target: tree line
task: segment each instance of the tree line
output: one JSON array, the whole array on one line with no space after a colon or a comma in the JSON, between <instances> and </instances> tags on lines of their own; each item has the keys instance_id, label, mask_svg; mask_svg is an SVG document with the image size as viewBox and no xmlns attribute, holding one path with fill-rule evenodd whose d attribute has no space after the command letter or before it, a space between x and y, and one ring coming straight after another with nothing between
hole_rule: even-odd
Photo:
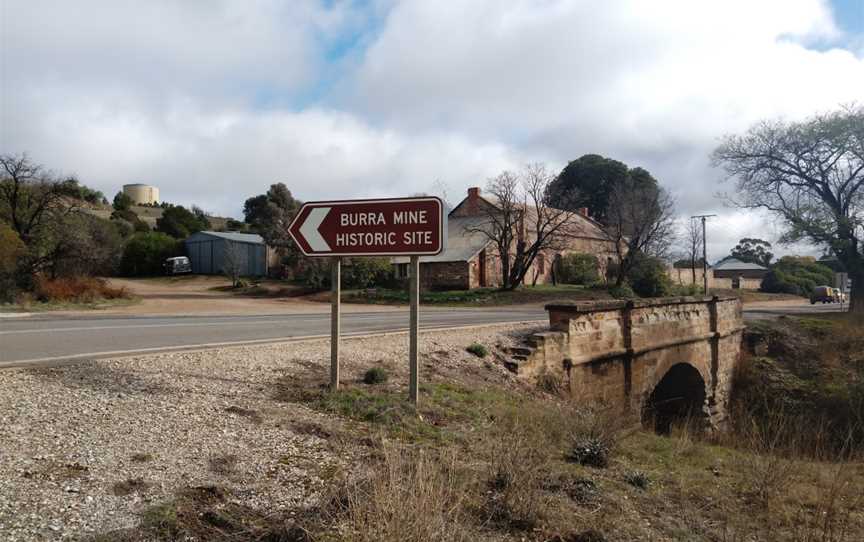
<instances>
[{"instance_id":1,"label":"tree line","mask_svg":"<svg viewBox=\"0 0 864 542\"><path fill-rule=\"evenodd\" d=\"M558 175L541 164L532 164L517 172L506 171L487 181L486 192L497 204L471 232L486 236L497 252L502 268L502 289L512 289L531 281L530 272L542 254L564 251L570 238L579 235L577 214L589 208L592 220L604 231L615 257L606 271L610 283L618 289L647 283L646 291L662 294L665 265L672 244L682 239L691 269L701 262L701 233L694 223L677 233L674 198L647 170L591 153L568 163ZM806 240L825 249L852 278L851 310L864 313L864 260L861 243L864 232L864 107L850 106L801 121L763 121L743 134L726 136L711 156L713 165L724 170L736 189L726 200L742 208L767 210L787 225L781 242ZM183 252L176 241L211 226L203 210L166 204L153 232L130 208L131 202L122 193L114 198L112 215L107 221L82 211L82 202L108 202L103 194L79 183L74 177L61 177L32 162L27 156L1 156L0 183L0 270L6 289L27 288L36 276L72 274L159 273L163 258ZM274 183L267 192L245 200L243 222L229 221L228 228L255 232L280 251L283 268L311 284L325 285L328 276L321 260L302 258L288 235L288 226L301 205L284 183ZM766 265L771 263L770 243L748 237L732 251L737 258ZM584 262L560 262L563 270L584 266ZM385 275L383 262L374 274Z\"/></svg>"}]
</instances>

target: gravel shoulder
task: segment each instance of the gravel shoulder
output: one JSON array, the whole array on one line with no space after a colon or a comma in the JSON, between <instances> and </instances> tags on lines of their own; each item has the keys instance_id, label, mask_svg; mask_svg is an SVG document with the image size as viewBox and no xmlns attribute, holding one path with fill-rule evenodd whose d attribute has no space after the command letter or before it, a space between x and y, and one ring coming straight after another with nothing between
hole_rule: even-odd
<instances>
[{"instance_id":1,"label":"gravel shoulder","mask_svg":"<svg viewBox=\"0 0 864 542\"><path fill-rule=\"evenodd\" d=\"M142 512L185 489L206 486L229 488L232 501L255 509L294 510L313 503L337 471L350 468L355 450L339 445L332 436L346 430L345 421L317 413L301 405L276 399L280 379L302 379L315 386L326 382L329 366L329 342L313 341L226 348L196 352L182 352L95 361L54 368L0 370L0 506L0 539L7 541L75 539L87 534L134 528ZM533 329L523 325L497 325L468 329L421 333L421 373L451 379L470 378L472 382L493 381L498 385L520 385L500 364L480 360L464 351L471 342L506 346ZM343 378L356 381L369 366L385 366L396 383L406 382L407 337L403 334L344 340L343 349Z\"/></svg>"}]
</instances>

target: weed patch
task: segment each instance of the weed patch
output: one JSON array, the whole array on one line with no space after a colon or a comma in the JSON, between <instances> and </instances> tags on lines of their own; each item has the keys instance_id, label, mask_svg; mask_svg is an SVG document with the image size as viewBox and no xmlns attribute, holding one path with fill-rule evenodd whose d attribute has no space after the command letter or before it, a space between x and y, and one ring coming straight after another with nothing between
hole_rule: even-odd
<instances>
[{"instance_id":1,"label":"weed patch","mask_svg":"<svg viewBox=\"0 0 864 542\"><path fill-rule=\"evenodd\" d=\"M367 370L364 374L363 381L365 384L372 385L385 383L389 378L389 374L384 368L378 367L374 367Z\"/></svg>"},{"instance_id":2,"label":"weed patch","mask_svg":"<svg viewBox=\"0 0 864 542\"><path fill-rule=\"evenodd\" d=\"M489 353L488 349L484 345L477 343L473 343L466 348L466 351L480 358L485 358Z\"/></svg>"}]
</instances>

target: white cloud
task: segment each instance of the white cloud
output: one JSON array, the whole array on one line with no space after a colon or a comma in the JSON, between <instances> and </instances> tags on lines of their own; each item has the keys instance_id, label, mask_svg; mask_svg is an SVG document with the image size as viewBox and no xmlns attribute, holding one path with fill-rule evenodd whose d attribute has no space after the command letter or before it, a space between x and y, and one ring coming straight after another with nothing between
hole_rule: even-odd
<instances>
[{"instance_id":1,"label":"white cloud","mask_svg":"<svg viewBox=\"0 0 864 542\"><path fill-rule=\"evenodd\" d=\"M741 131L757 119L781 115L796 119L859 98L864 84L864 59L847 50L824 48L841 37L824 0L640 1L593 2L572 0L378 1L373 3L300 1L142 2L6 0L1 14L0 152L28 151L40 162L70 172L110 193L126 181L157 183L166 198L185 203L197 202L217 212L238 214L243 200L282 179L303 199L376 195L398 195L427 190L437 177L459 192L505 168L540 159L555 167L591 151L648 168L677 195L683 214L711 211L724 215L715 250L722 252L741 236L768 232L764 220L726 209L714 198L720 173L709 168L707 156L721 134ZM366 51L349 51L336 63L327 55L357 34Z\"/></svg>"}]
</instances>

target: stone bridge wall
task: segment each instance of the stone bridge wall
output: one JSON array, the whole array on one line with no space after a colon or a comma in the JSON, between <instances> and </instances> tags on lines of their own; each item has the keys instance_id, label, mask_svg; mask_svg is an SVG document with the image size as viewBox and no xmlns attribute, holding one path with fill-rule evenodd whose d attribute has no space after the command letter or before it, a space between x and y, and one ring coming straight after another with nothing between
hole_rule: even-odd
<instances>
[{"instance_id":1,"label":"stone bridge wall","mask_svg":"<svg viewBox=\"0 0 864 542\"><path fill-rule=\"evenodd\" d=\"M550 372L563 380L573 396L622 405L626 412L637 416L651 393L670 368L679 363L689 364L697 370L705 384L705 411L711 424L717 426L724 424L732 374L740 354L743 325L740 301L735 298L703 297L686 297L648 300L598 302L548 305L551 331L534 335L528 340L532 351L518 366L518 373L536 377Z\"/></svg>"}]
</instances>

